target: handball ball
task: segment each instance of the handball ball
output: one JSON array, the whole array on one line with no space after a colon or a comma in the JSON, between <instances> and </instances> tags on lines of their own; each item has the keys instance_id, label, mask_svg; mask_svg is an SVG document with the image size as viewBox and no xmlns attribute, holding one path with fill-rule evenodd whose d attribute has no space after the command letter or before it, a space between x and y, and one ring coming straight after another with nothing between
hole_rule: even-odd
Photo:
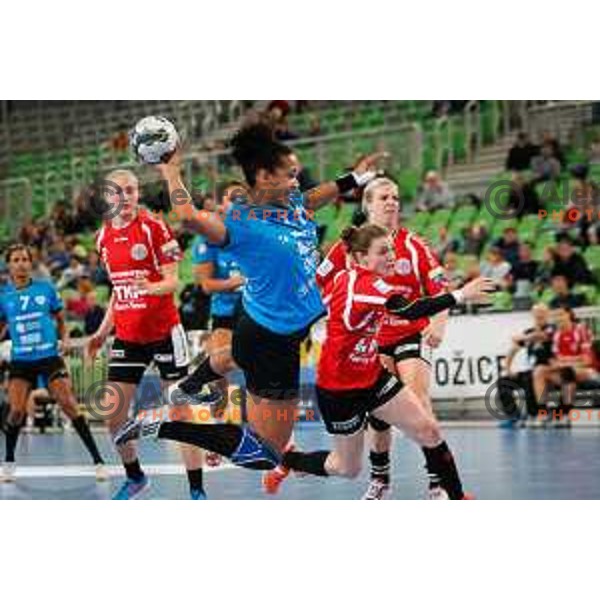
<instances>
[{"instance_id":1,"label":"handball ball","mask_svg":"<svg viewBox=\"0 0 600 600\"><path fill-rule=\"evenodd\" d=\"M173 124L167 118L160 116L148 116L137 122L130 134L129 138L130 146L138 159L147 164L158 164L162 162L167 162L174 153L179 142L179 136Z\"/></svg>"}]
</instances>

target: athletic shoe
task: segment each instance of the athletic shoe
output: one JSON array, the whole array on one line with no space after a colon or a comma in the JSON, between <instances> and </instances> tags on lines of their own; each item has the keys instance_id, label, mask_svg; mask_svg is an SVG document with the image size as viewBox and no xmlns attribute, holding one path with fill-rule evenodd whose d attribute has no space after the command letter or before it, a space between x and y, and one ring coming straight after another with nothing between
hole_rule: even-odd
<instances>
[{"instance_id":1,"label":"athletic shoe","mask_svg":"<svg viewBox=\"0 0 600 600\"><path fill-rule=\"evenodd\" d=\"M467 492L465 492L464 491L462 500L476 500L476 498L474 494Z\"/></svg>"},{"instance_id":2,"label":"athletic shoe","mask_svg":"<svg viewBox=\"0 0 600 600\"><path fill-rule=\"evenodd\" d=\"M519 421L515 419L505 419L499 422L499 428L504 429L514 429L518 427Z\"/></svg>"},{"instance_id":3,"label":"athletic shoe","mask_svg":"<svg viewBox=\"0 0 600 600\"><path fill-rule=\"evenodd\" d=\"M0 473L0 482L5 483L12 483L16 481L16 462L5 462L2 466Z\"/></svg>"},{"instance_id":4,"label":"athletic shoe","mask_svg":"<svg viewBox=\"0 0 600 600\"><path fill-rule=\"evenodd\" d=\"M135 418L129 419L117 430L113 436L113 441L116 446L121 445L133 440L148 437L156 437L162 423L168 420L170 410L164 407L162 409L158 409L146 411L141 411Z\"/></svg>"},{"instance_id":5,"label":"athletic shoe","mask_svg":"<svg viewBox=\"0 0 600 600\"><path fill-rule=\"evenodd\" d=\"M150 485L148 477L144 476L141 480L137 481L130 479L126 479L117 493L113 496L113 500L133 500L139 498L142 493L149 489Z\"/></svg>"},{"instance_id":6,"label":"athletic shoe","mask_svg":"<svg viewBox=\"0 0 600 600\"><path fill-rule=\"evenodd\" d=\"M436 486L428 489L428 500L449 500L449 497L445 489L440 486Z\"/></svg>"},{"instance_id":7,"label":"athletic shoe","mask_svg":"<svg viewBox=\"0 0 600 600\"><path fill-rule=\"evenodd\" d=\"M274 469L264 472L262 478L262 486L265 493L271 495L277 494L282 483L290 475L290 469L281 465L279 465Z\"/></svg>"},{"instance_id":8,"label":"athletic shoe","mask_svg":"<svg viewBox=\"0 0 600 600\"><path fill-rule=\"evenodd\" d=\"M197 392L185 392L179 387L181 381L167 388L167 400L168 404L179 406L186 405L210 404L209 405L217 404L223 401L223 395L220 389L216 386L210 384L206 384Z\"/></svg>"},{"instance_id":9,"label":"athletic shoe","mask_svg":"<svg viewBox=\"0 0 600 600\"><path fill-rule=\"evenodd\" d=\"M97 464L95 467L95 477L96 481L101 482L107 481L108 480L110 476L104 464Z\"/></svg>"},{"instance_id":10,"label":"athletic shoe","mask_svg":"<svg viewBox=\"0 0 600 600\"><path fill-rule=\"evenodd\" d=\"M390 493L390 486L379 479L372 478L367 489L361 500L387 500Z\"/></svg>"},{"instance_id":11,"label":"athletic shoe","mask_svg":"<svg viewBox=\"0 0 600 600\"><path fill-rule=\"evenodd\" d=\"M193 489L191 490L190 491L190 499L193 500L207 500L207 498L206 494L203 490L199 489Z\"/></svg>"}]
</instances>

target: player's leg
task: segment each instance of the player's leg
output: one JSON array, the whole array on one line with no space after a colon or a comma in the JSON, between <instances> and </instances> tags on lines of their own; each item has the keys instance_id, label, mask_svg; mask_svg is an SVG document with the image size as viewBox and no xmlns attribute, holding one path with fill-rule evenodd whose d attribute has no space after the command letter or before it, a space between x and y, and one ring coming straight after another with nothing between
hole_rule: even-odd
<instances>
[{"instance_id":1,"label":"player's leg","mask_svg":"<svg viewBox=\"0 0 600 600\"><path fill-rule=\"evenodd\" d=\"M32 388L31 378L33 374L23 374L21 378L16 370L11 367L11 373L8 385L8 392L9 410L5 427L5 454L3 468L0 474L0 481L5 482L11 482L15 480L15 465L16 467L15 455L18 439L26 417L28 397Z\"/></svg>"},{"instance_id":2,"label":"player's leg","mask_svg":"<svg viewBox=\"0 0 600 600\"><path fill-rule=\"evenodd\" d=\"M57 402L67 417L71 420L73 427L88 451L96 468L96 478L101 481L108 478L106 471L103 467L104 462L90 429L87 421L81 411L73 392L72 385L69 375L63 360L59 359L49 366L48 377L48 388L52 396Z\"/></svg>"},{"instance_id":3,"label":"player's leg","mask_svg":"<svg viewBox=\"0 0 600 600\"><path fill-rule=\"evenodd\" d=\"M114 436L121 430L128 421L130 408L135 396L136 390L151 360L146 347L115 339L111 350L108 374L108 380L105 385L104 396L102 400L102 412L105 416L110 434ZM142 468L137 454L137 442L131 439L116 445L119 454L126 474L126 479L113 498L119 500L135 499L149 487L149 481Z\"/></svg>"},{"instance_id":4,"label":"player's leg","mask_svg":"<svg viewBox=\"0 0 600 600\"><path fill-rule=\"evenodd\" d=\"M451 499L456 500L465 498L462 485L452 453L443 439L437 421L423 406L422 402L412 390L406 386L397 391L393 397L384 404L371 411L378 418L400 429L420 445L426 460L426 466L428 473L435 475L437 486L430 490L430 499ZM440 486L446 494L441 493Z\"/></svg>"}]
</instances>

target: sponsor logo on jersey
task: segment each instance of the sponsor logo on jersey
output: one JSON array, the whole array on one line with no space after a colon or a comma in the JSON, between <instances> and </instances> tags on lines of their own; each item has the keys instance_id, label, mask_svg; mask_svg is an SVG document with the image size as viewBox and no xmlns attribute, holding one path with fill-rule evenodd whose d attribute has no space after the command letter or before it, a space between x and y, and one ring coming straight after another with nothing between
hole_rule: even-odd
<instances>
[{"instance_id":1,"label":"sponsor logo on jersey","mask_svg":"<svg viewBox=\"0 0 600 600\"><path fill-rule=\"evenodd\" d=\"M145 259L148 255L148 250L144 244L134 244L131 250L131 257L135 260L141 261Z\"/></svg>"},{"instance_id":2,"label":"sponsor logo on jersey","mask_svg":"<svg viewBox=\"0 0 600 600\"><path fill-rule=\"evenodd\" d=\"M412 266L410 260L406 258L403 258L396 261L395 269L398 274L402 275L406 275L410 274L412 270Z\"/></svg>"},{"instance_id":3,"label":"sponsor logo on jersey","mask_svg":"<svg viewBox=\"0 0 600 600\"><path fill-rule=\"evenodd\" d=\"M166 243L161 247L161 251L165 256L173 258L179 256L181 251L177 240L173 239Z\"/></svg>"},{"instance_id":4,"label":"sponsor logo on jersey","mask_svg":"<svg viewBox=\"0 0 600 600\"><path fill-rule=\"evenodd\" d=\"M431 281L437 282L444 281L445 279L445 272L443 267L440 266L433 269L429 272L428 276Z\"/></svg>"},{"instance_id":5,"label":"sponsor logo on jersey","mask_svg":"<svg viewBox=\"0 0 600 600\"><path fill-rule=\"evenodd\" d=\"M45 304L46 300L45 296L39 295L34 298L34 300L38 306L42 306Z\"/></svg>"}]
</instances>

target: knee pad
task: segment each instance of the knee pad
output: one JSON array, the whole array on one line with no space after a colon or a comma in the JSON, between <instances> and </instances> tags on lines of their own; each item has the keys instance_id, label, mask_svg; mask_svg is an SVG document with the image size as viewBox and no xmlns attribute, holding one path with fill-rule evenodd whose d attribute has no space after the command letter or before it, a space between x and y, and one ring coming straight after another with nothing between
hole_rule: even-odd
<instances>
[{"instance_id":1,"label":"knee pad","mask_svg":"<svg viewBox=\"0 0 600 600\"><path fill-rule=\"evenodd\" d=\"M374 430L379 432L383 432L388 431L391 427L389 424L383 421L372 415L369 415L368 419L368 423L370 427Z\"/></svg>"},{"instance_id":2,"label":"knee pad","mask_svg":"<svg viewBox=\"0 0 600 600\"><path fill-rule=\"evenodd\" d=\"M576 374L575 370L571 367L563 367L560 372L561 378L564 383L576 383Z\"/></svg>"}]
</instances>

